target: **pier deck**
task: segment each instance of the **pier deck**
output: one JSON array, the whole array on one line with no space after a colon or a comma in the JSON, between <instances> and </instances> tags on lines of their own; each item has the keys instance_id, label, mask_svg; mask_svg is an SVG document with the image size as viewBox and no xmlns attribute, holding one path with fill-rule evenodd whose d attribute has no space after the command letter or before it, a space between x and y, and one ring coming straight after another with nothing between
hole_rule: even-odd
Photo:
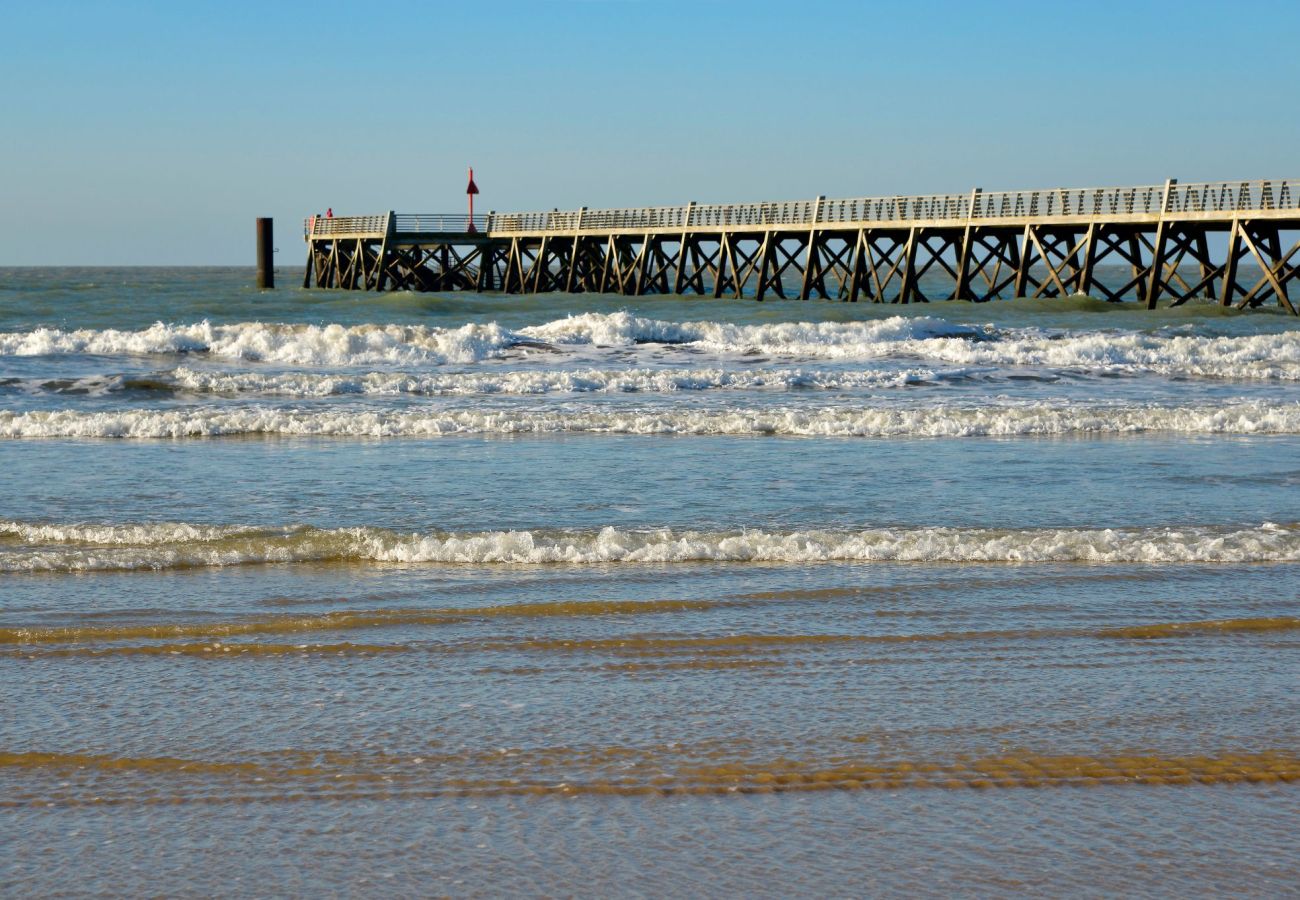
<instances>
[{"instance_id":1,"label":"pier deck","mask_svg":"<svg viewBox=\"0 0 1300 900\"><path fill-rule=\"evenodd\" d=\"M770 297L906 303L945 299L988 300L1006 297L1056 297L1083 294L1114 301L1133 300L1151 309L1201 299L1241 308L1275 304L1296 315L1292 292L1300 288L1300 179L1260 181L1021 191L778 202L489 214L485 216L394 214L308 219L303 230L309 248L303 287L367 290L569 292L692 294L762 300Z\"/></svg>"}]
</instances>

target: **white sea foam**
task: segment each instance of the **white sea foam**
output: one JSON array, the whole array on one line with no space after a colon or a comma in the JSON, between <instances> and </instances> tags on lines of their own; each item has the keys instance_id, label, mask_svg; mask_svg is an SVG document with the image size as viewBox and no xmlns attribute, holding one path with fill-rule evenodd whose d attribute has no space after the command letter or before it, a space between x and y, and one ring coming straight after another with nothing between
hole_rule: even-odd
<instances>
[{"instance_id":1,"label":"white sea foam","mask_svg":"<svg viewBox=\"0 0 1300 900\"><path fill-rule=\"evenodd\" d=\"M7 543L36 544L81 544L111 546L116 545L151 546L165 544L208 543L236 536L246 536L257 531L246 526L175 523L133 523L125 524L93 523L57 523L0 521L0 549Z\"/></svg>"},{"instance_id":2,"label":"white sea foam","mask_svg":"<svg viewBox=\"0 0 1300 900\"><path fill-rule=\"evenodd\" d=\"M519 330L521 334L555 345L627 346L637 344L684 344L721 353L761 353L828 358L878 356L883 348L902 342L939 339L981 340L994 337L992 329L952 323L933 317L891 317L886 319L848 322L797 322L742 325L723 322L670 322L636 316L624 311L610 314L586 313Z\"/></svg>"},{"instance_id":3,"label":"white sea foam","mask_svg":"<svg viewBox=\"0 0 1300 900\"><path fill-rule=\"evenodd\" d=\"M321 326L258 323L170 325L158 324L140 331L39 329L31 332L0 333L0 355L205 353L213 357L302 365L341 366L472 363L514 352L540 352L548 347L599 353L605 348L628 348L643 344L673 345L724 357L762 355L790 359L869 360L883 358L913 358L960 366L1029 366L1122 373L1133 372L1224 378L1300 380L1300 331L1240 336L1208 336L1172 331L1144 332L1087 331L1050 333L1037 329L998 329L957 324L933 317L895 317L871 321L742 325L719 322L671 322L620 313L587 313L511 331L496 324L473 324L451 329L393 325Z\"/></svg>"},{"instance_id":4,"label":"white sea foam","mask_svg":"<svg viewBox=\"0 0 1300 900\"><path fill-rule=\"evenodd\" d=\"M182 366L170 374L169 383L187 392L293 397L498 394L537 395L556 393L667 393L714 390L785 390L800 389L849 390L966 380L989 371L970 368L835 371L826 369L784 368L698 368L562 369L461 372L370 372L362 374L301 372L277 373L204 371Z\"/></svg>"},{"instance_id":5,"label":"white sea foam","mask_svg":"<svg viewBox=\"0 0 1300 900\"><path fill-rule=\"evenodd\" d=\"M936 347L934 341L927 341L916 352L934 360L963 365L1047 367L1056 370L1081 370L1108 374L1149 373L1174 376L1244 379L1300 380L1300 331L1234 337L1160 333L1122 332L1085 332L1046 336L1029 330L1009 333L997 342L981 343L947 341Z\"/></svg>"},{"instance_id":6,"label":"white sea foam","mask_svg":"<svg viewBox=\"0 0 1300 900\"><path fill-rule=\"evenodd\" d=\"M1300 561L1300 525L1267 523L1254 527L1146 527L1103 529L1005 529L930 527L869 528L856 530L815 529L786 531L755 529L716 531L657 529L626 529L411 533L364 527L323 530L306 526L270 529L175 524L135 525L91 525L0 522L0 572L125 570L321 561L462 564L609 564L614 563L757 562L801 564L828 562L1092 563L1251 563Z\"/></svg>"},{"instance_id":7,"label":"white sea foam","mask_svg":"<svg viewBox=\"0 0 1300 900\"><path fill-rule=\"evenodd\" d=\"M117 355L204 353L214 357L306 365L334 365L471 363L499 355L513 347L545 348L552 345L622 347L640 344L687 344L721 353L767 352L786 356L879 357L882 346L899 341L944 337L977 338L988 331L926 317L843 323L786 323L746 326L712 322L678 323L656 320L619 312L610 314L589 313L511 331L494 324L473 324L451 329L423 326L375 325L312 325L251 322L223 325L204 322L188 325L157 324L139 331L38 329L30 332L0 333L0 355L26 356L68 354Z\"/></svg>"},{"instance_id":8,"label":"white sea foam","mask_svg":"<svg viewBox=\"0 0 1300 900\"><path fill-rule=\"evenodd\" d=\"M369 437L425 437L465 434L503 434L777 435L847 437L935 437L1109 435L1163 432L1190 434L1300 434L1300 403L1244 402L1171 406L1032 403L1013 405L928 405L744 408L649 407L615 408L570 404L531 408L517 407L384 411L338 408L315 410L254 406L84 412L72 410L16 412L0 410L0 438L175 438L235 435L283 435Z\"/></svg>"},{"instance_id":9,"label":"white sea foam","mask_svg":"<svg viewBox=\"0 0 1300 900\"><path fill-rule=\"evenodd\" d=\"M675 323L646 319L623 312L612 314L589 313L525 329L521 332L551 343L620 346L648 342L683 344L717 353L855 360L889 357L916 357L950 364L984 366L1029 366L1122 373L1133 372L1252 379L1300 379L1300 331L1233 337L1217 337L1171 332L1092 332L1048 333L1038 329L996 330L990 326L974 327L929 317L894 317L877 321L743 325L715 322Z\"/></svg>"},{"instance_id":10,"label":"white sea foam","mask_svg":"<svg viewBox=\"0 0 1300 900\"><path fill-rule=\"evenodd\" d=\"M303 365L340 365L471 363L495 355L520 342L521 338L493 323L467 325L453 329L398 325L320 326L252 322L217 326L206 321L189 325L156 324L144 330L63 330L43 328L28 332L0 333L0 355L27 356L72 354L122 355L204 353L214 357Z\"/></svg>"}]
</instances>

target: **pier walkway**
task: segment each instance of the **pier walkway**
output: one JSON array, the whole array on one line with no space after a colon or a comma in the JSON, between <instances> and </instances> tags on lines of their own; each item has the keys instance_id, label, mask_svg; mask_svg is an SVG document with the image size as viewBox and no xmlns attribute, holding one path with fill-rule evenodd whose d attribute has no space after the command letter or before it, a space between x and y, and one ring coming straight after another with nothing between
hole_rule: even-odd
<instances>
[{"instance_id":1,"label":"pier walkway","mask_svg":"<svg viewBox=\"0 0 1300 900\"><path fill-rule=\"evenodd\" d=\"M757 203L487 214L483 216L394 214L307 219L304 232L309 249L303 287L382 290L697 294L762 300L771 297L905 303L945 299L988 300L1006 297L1056 297L1085 294L1113 301L1133 300L1153 309L1199 299L1239 308L1275 304L1296 315L1300 278L1300 179L1261 181L1018 191Z\"/></svg>"}]
</instances>

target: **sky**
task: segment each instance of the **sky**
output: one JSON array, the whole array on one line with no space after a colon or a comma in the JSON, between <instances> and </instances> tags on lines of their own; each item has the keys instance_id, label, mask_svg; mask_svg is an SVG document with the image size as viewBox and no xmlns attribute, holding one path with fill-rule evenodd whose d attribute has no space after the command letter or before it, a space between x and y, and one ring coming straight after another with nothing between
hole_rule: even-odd
<instances>
[{"instance_id":1,"label":"sky","mask_svg":"<svg viewBox=\"0 0 1300 900\"><path fill-rule=\"evenodd\" d=\"M1293 0L1049 3L636 0L552 0L473 2L90 2L0 0L0 265L252 265L255 216L274 216L280 265L299 265L302 217L332 207L336 214L463 212L466 166L475 167L479 211L755 201L1031 188L1300 177L1300 4Z\"/></svg>"}]
</instances>

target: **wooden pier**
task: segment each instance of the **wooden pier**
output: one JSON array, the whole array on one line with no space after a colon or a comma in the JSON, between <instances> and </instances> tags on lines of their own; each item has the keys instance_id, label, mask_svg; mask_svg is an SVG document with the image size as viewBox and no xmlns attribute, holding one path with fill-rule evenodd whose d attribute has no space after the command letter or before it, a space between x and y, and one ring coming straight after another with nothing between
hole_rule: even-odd
<instances>
[{"instance_id":1,"label":"wooden pier","mask_svg":"<svg viewBox=\"0 0 1300 900\"><path fill-rule=\"evenodd\" d=\"M309 249L303 287L383 291L595 292L630 295L690 294L763 300L771 297L905 303L947 299L982 301L1008 297L1059 297L1083 294L1114 301L1136 301L1151 309L1200 300L1241 308L1275 304L1296 315L1290 291L1300 290L1300 179L1043 190L776 202L490 214L485 216L388 214L307 219L304 232Z\"/></svg>"}]
</instances>

